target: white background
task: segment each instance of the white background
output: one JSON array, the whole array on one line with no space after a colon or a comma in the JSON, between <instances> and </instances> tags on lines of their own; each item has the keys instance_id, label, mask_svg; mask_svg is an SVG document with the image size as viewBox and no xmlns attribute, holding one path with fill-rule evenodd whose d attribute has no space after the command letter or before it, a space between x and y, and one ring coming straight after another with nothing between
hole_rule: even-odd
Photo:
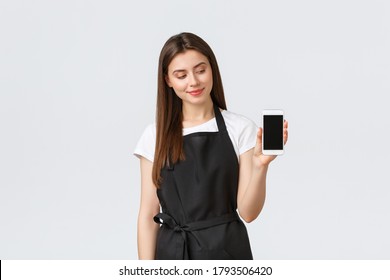
<instances>
[{"instance_id":1,"label":"white background","mask_svg":"<svg viewBox=\"0 0 390 280\"><path fill-rule=\"evenodd\" d=\"M158 56L163 44L170 36L183 31L194 32L206 40L214 50L220 66L229 110L249 117L259 125L261 110L269 108L283 108L289 121L289 139L285 155L273 162L269 168L266 205L259 218L248 226L254 257L258 259L390 259L390 210L389 149L386 144L390 138L388 108L390 88L390 2L385 0L271 1L101 1L74 0L68 1L40 1L0 0L0 259L136 259L136 224L140 195L139 161L131 154L138 139L146 125L154 121Z\"/></svg>"}]
</instances>

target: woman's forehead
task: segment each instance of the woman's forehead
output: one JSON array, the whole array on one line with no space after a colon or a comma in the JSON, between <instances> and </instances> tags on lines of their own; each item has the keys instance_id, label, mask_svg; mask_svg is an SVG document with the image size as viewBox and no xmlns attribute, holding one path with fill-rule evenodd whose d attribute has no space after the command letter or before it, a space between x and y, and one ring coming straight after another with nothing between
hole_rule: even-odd
<instances>
[{"instance_id":1,"label":"woman's forehead","mask_svg":"<svg viewBox=\"0 0 390 280\"><path fill-rule=\"evenodd\" d=\"M209 64L208 58L198 51L194 50L188 50L186 51L178 54L173 58L168 67L169 71L171 72L179 70L189 70L200 65Z\"/></svg>"}]
</instances>

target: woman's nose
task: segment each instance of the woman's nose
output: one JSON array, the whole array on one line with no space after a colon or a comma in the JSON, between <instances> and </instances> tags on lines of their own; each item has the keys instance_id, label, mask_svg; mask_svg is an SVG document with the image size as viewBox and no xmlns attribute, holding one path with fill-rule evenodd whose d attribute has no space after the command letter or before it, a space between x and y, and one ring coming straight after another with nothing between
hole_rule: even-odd
<instances>
[{"instance_id":1,"label":"woman's nose","mask_svg":"<svg viewBox=\"0 0 390 280\"><path fill-rule=\"evenodd\" d=\"M193 74L193 73L189 75L189 85L193 87L198 85L199 83L198 79L195 74Z\"/></svg>"}]
</instances>

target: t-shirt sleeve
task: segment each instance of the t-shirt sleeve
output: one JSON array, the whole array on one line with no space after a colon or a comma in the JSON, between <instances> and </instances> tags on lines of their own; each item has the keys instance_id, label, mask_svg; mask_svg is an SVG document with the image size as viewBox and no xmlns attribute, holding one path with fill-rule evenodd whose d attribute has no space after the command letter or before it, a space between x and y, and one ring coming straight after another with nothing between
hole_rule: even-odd
<instances>
[{"instance_id":1,"label":"t-shirt sleeve","mask_svg":"<svg viewBox=\"0 0 390 280\"><path fill-rule=\"evenodd\" d=\"M240 134L238 138L238 145L239 153L240 155L244 153L254 147L255 147L257 136L258 127L257 126L253 121L248 119L244 117L242 117L241 124L241 129Z\"/></svg>"},{"instance_id":2,"label":"t-shirt sleeve","mask_svg":"<svg viewBox=\"0 0 390 280\"><path fill-rule=\"evenodd\" d=\"M144 131L139 140L133 153L135 156L140 157L138 158L143 157L147 159L152 162L153 162L154 158L155 145L156 139L156 125L154 124L150 124L152 125L147 126Z\"/></svg>"}]
</instances>

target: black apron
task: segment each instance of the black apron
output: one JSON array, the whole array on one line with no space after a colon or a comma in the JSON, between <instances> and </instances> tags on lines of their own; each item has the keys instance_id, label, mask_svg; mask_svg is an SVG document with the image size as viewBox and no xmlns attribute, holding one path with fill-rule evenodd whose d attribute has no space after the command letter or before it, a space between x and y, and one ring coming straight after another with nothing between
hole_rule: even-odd
<instances>
[{"instance_id":1,"label":"black apron","mask_svg":"<svg viewBox=\"0 0 390 280\"><path fill-rule=\"evenodd\" d=\"M154 222L162 224L158 231L156 250L156 259L253 259L246 228L236 212L239 168L238 161L222 115L218 107L214 106L214 111L218 127L218 132L198 132L183 136L183 144L185 159L169 167L164 167L161 172L162 182L157 192L162 211L154 217Z\"/></svg>"}]
</instances>

